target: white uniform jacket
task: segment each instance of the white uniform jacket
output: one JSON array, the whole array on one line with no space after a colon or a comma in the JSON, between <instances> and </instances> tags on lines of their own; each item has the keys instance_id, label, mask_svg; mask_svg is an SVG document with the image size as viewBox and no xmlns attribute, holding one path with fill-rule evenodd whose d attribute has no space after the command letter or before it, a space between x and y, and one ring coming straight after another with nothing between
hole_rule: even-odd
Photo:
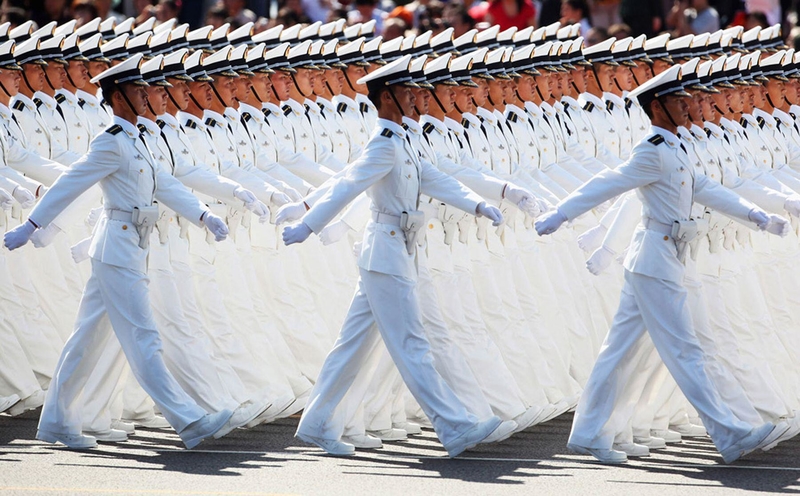
<instances>
[{"instance_id":1,"label":"white uniform jacket","mask_svg":"<svg viewBox=\"0 0 800 496\"><path fill-rule=\"evenodd\" d=\"M686 153L676 135L662 128L652 126L650 136L635 146L630 159L615 169L602 172L561 202L557 207L570 221L597 205L634 188L643 204L642 212L643 224L653 226L649 228L641 226L636 232L623 266L631 272L651 277L681 283L685 266L678 260L676 244L668 231L675 220L688 220L694 200L732 217L749 222L748 217L753 205L704 175L695 176Z\"/></svg>"},{"instance_id":2,"label":"white uniform jacket","mask_svg":"<svg viewBox=\"0 0 800 496\"><path fill-rule=\"evenodd\" d=\"M419 194L423 193L467 212L474 212L482 199L449 176L439 171L427 161L422 160L406 139L406 132L400 125L388 120L378 119L378 128L368 143L362 156L349 167L346 174L339 178L304 216L303 221L317 234L347 205L365 190L371 201L371 211L399 218L403 212L416 211ZM403 232L397 225L373 222L367 224L358 263L359 267L365 270L416 279L415 256L407 253Z\"/></svg>"},{"instance_id":3,"label":"white uniform jacket","mask_svg":"<svg viewBox=\"0 0 800 496\"><path fill-rule=\"evenodd\" d=\"M136 126L116 116L112 125L94 139L88 152L57 180L30 214L30 219L41 227L46 227L63 209L98 181L105 200L105 210L131 212L134 208L151 206L156 199L197 225L201 225L200 218L207 209L177 180L167 172L160 169L154 157L144 143ZM146 273L148 249L139 248L139 236L134 224L125 220L113 220L104 215L97 225L89 253L91 257L103 263Z\"/></svg>"}]
</instances>

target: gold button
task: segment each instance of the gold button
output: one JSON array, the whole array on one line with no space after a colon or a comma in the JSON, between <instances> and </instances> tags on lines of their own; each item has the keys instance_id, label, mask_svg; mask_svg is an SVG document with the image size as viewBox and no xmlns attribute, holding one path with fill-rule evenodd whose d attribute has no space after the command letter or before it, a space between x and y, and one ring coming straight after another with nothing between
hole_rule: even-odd
<instances>
[{"instance_id":1,"label":"gold button","mask_svg":"<svg viewBox=\"0 0 800 496\"><path fill-rule=\"evenodd\" d=\"M395 235L395 231L391 231L390 234L390 235L394 236Z\"/></svg>"},{"instance_id":2,"label":"gold button","mask_svg":"<svg viewBox=\"0 0 800 496\"><path fill-rule=\"evenodd\" d=\"M410 174L406 176L408 177L406 178L409 178L410 180L411 176Z\"/></svg>"},{"instance_id":3,"label":"gold button","mask_svg":"<svg viewBox=\"0 0 800 496\"><path fill-rule=\"evenodd\" d=\"M665 235L663 239L666 241L670 238L669 237Z\"/></svg>"},{"instance_id":4,"label":"gold button","mask_svg":"<svg viewBox=\"0 0 800 496\"><path fill-rule=\"evenodd\" d=\"M681 184L682 186L685 185L685 181L682 181Z\"/></svg>"},{"instance_id":5,"label":"gold button","mask_svg":"<svg viewBox=\"0 0 800 496\"><path fill-rule=\"evenodd\" d=\"M140 169L140 173L143 173L143 169Z\"/></svg>"},{"instance_id":6,"label":"gold button","mask_svg":"<svg viewBox=\"0 0 800 496\"><path fill-rule=\"evenodd\" d=\"M128 226L127 225L123 225L122 228L123 230L127 230L128 228Z\"/></svg>"},{"instance_id":7,"label":"gold button","mask_svg":"<svg viewBox=\"0 0 800 496\"><path fill-rule=\"evenodd\" d=\"M429 229L433 229L434 227L434 225L433 224L429 224Z\"/></svg>"}]
</instances>

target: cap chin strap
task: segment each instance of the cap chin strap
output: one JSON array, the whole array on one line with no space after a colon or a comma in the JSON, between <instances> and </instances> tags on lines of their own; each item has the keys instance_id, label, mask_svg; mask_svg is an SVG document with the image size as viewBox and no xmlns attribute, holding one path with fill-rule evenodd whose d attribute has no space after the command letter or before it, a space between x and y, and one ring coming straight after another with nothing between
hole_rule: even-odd
<instances>
[{"instance_id":1,"label":"cap chin strap","mask_svg":"<svg viewBox=\"0 0 800 496\"><path fill-rule=\"evenodd\" d=\"M765 89L765 95L766 99L773 108L778 108L773 102L769 94L769 91ZM785 100L785 97L784 98Z\"/></svg>"},{"instance_id":2,"label":"cap chin strap","mask_svg":"<svg viewBox=\"0 0 800 496\"><path fill-rule=\"evenodd\" d=\"M402 107L396 97L392 88L392 86L388 86L387 90L394 102L400 112L401 116L405 116L405 113Z\"/></svg>"},{"instance_id":3,"label":"cap chin strap","mask_svg":"<svg viewBox=\"0 0 800 496\"><path fill-rule=\"evenodd\" d=\"M223 108L227 108L228 106L223 100L217 90L215 86L215 83L209 83L212 90L218 100L223 107Z\"/></svg>"},{"instance_id":4,"label":"cap chin strap","mask_svg":"<svg viewBox=\"0 0 800 496\"><path fill-rule=\"evenodd\" d=\"M601 93L605 91L604 90L599 78L599 77L596 71L595 64L592 64L592 71L595 77L595 80L598 87Z\"/></svg>"},{"instance_id":5,"label":"cap chin strap","mask_svg":"<svg viewBox=\"0 0 800 496\"><path fill-rule=\"evenodd\" d=\"M535 88L538 95L542 102L543 102L547 101L545 100L541 91L538 84L539 83L535 84Z\"/></svg>"},{"instance_id":6,"label":"cap chin strap","mask_svg":"<svg viewBox=\"0 0 800 496\"><path fill-rule=\"evenodd\" d=\"M295 74L291 76L294 85L300 95L305 98L308 98L309 95L308 95L301 90L297 82ZM313 92L313 85L312 87L312 94Z\"/></svg>"},{"instance_id":7,"label":"cap chin strap","mask_svg":"<svg viewBox=\"0 0 800 496\"><path fill-rule=\"evenodd\" d=\"M669 120L676 128L681 126L673 119L673 118L670 111L667 108L662 99L663 98L658 98L655 100L657 100L666 114Z\"/></svg>"},{"instance_id":8,"label":"cap chin strap","mask_svg":"<svg viewBox=\"0 0 800 496\"><path fill-rule=\"evenodd\" d=\"M28 88L31 92L31 93L35 93L35 91L30 84L25 71L23 69L22 74L22 78Z\"/></svg>"},{"instance_id":9,"label":"cap chin strap","mask_svg":"<svg viewBox=\"0 0 800 496\"><path fill-rule=\"evenodd\" d=\"M124 90L124 88L122 84L118 84L116 85L120 93L123 97L127 105L134 115L138 116L140 115L138 111L133 106ZM149 106L149 101L148 103L148 108Z\"/></svg>"},{"instance_id":10,"label":"cap chin strap","mask_svg":"<svg viewBox=\"0 0 800 496\"><path fill-rule=\"evenodd\" d=\"M347 74L347 70L345 69L341 69L344 75L345 80L346 80L348 85L353 92L358 93L358 92L354 87L351 82L349 77Z\"/></svg>"},{"instance_id":11,"label":"cap chin strap","mask_svg":"<svg viewBox=\"0 0 800 496\"><path fill-rule=\"evenodd\" d=\"M446 114L447 112L440 100L436 94L435 89L432 89L428 91L430 91L433 97L437 104L444 113Z\"/></svg>"},{"instance_id":12,"label":"cap chin strap","mask_svg":"<svg viewBox=\"0 0 800 496\"><path fill-rule=\"evenodd\" d=\"M264 101L260 96L257 91L256 91L254 86L251 86L250 89L253 94L258 101L259 103L263 103Z\"/></svg>"},{"instance_id":13,"label":"cap chin strap","mask_svg":"<svg viewBox=\"0 0 800 496\"><path fill-rule=\"evenodd\" d=\"M166 91L169 98L173 105L176 107L177 111L180 111L181 109L177 102L172 95L172 94L167 87L166 90ZM191 94L190 92L190 96L191 98Z\"/></svg>"}]
</instances>

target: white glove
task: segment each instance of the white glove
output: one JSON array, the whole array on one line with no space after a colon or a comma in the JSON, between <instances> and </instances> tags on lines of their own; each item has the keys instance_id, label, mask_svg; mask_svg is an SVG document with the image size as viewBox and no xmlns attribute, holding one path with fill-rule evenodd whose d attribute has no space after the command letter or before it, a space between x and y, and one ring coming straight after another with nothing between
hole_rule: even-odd
<instances>
[{"instance_id":1,"label":"white glove","mask_svg":"<svg viewBox=\"0 0 800 496\"><path fill-rule=\"evenodd\" d=\"M539 236L552 234L557 231L562 224L567 221L566 216L557 208L542 215L535 224L535 228Z\"/></svg>"},{"instance_id":2,"label":"white glove","mask_svg":"<svg viewBox=\"0 0 800 496\"><path fill-rule=\"evenodd\" d=\"M319 236L322 243L326 246L340 241L352 229L344 221L339 220L327 226L321 231Z\"/></svg>"},{"instance_id":3,"label":"white glove","mask_svg":"<svg viewBox=\"0 0 800 496\"><path fill-rule=\"evenodd\" d=\"M11 210L13 206L14 200L11 194L10 194L5 190L0 188L0 207L4 210Z\"/></svg>"},{"instance_id":4,"label":"white glove","mask_svg":"<svg viewBox=\"0 0 800 496\"><path fill-rule=\"evenodd\" d=\"M86 218L84 222L89 227L94 227L102 214L105 207L100 206L92 209Z\"/></svg>"},{"instance_id":5,"label":"white glove","mask_svg":"<svg viewBox=\"0 0 800 496\"><path fill-rule=\"evenodd\" d=\"M770 214L769 216L770 220L765 229L768 232L772 234L777 235L781 237L785 237L790 232L791 226L788 220L778 215Z\"/></svg>"},{"instance_id":6,"label":"white glove","mask_svg":"<svg viewBox=\"0 0 800 496\"><path fill-rule=\"evenodd\" d=\"M759 208L753 208L749 213L748 217L751 222L755 223L760 230L765 230L770 220L769 215L764 211Z\"/></svg>"},{"instance_id":7,"label":"white glove","mask_svg":"<svg viewBox=\"0 0 800 496\"><path fill-rule=\"evenodd\" d=\"M271 202L277 206L280 207L287 204L291 202L290 197L285 194L281 192L276 192L272 195Z\"/></svg>"},{"instance_id":8,"label":"white glove","mask_svg":"<svg viewBox=\"0 0 800 496\"><path fill-rule=\"evenodd\" d=\"M300 192L293 188L284 188L284 192L289 199L289 201L290 201L294 202L301 201L303 197L304 196L300 194Z\"/></svg>"},{"instance_id":9,"label":"white glove","mask_svg":"<svg viewBox=\"0 0 800 496\"><path fill-rule=\"evenodd\" d=\"M604 271L616 257L616 253L605 246L602 246L594 251L587 261L586 264L587 269L594 275L598 275Z\"/></svg>"},{"instance_id":10,"label":"white glove","mask_svg":"<svg viewBox=\"0 0 800 496\"><path fill-rule=\"evenodd\" d=\"M19 226L5 233L4 238L4 244L7 249L13 250L25 245L30 239L36 228L32 222L27 221Z\"/></svg>"},{"instance_id":11,"label":"white glove","mask_svg":"<svg viewBox=\"0 0 800 496\"><path fill-rule=\"evenodd\" d=\"M535 199L531 198L527 198L517 204L518 208L529 217L535 220L543 211L540 209L540 205Z\"/></svg>"},{"instance_id":12,"label":"white glove","mask_svg":"<svg viewBox=\"0 0 800 496\"><path fill-rule=\"evenodd\" d=\"M586 253L591 253L599 247L600 247L604 238L607 233L607 228L601 224L584 232L583 234L579 235L577 239L579 247Z\"/></svg>"},{"instance_id":13,"label":"white glove","mask_svg":"<svg viewBox=\"0 0 800 496\"><path fill-rule=\"evenodd\" d=\"M257 201L256 197L253 193L246 189L238 185L233 192L234 197L243 202L245 206L249 203L253 203Z\"/></svg>"},{"instance_id":14,"label":"white glove","mask_svg":"<svg viewBox=\"0 0 800 496\"><path fill-rule=\"evenodd\" d=\"M312 230L305 223L301 222L292 226L288 226L283 230L282 237L286 246L296 243L302 243L312 234Z\"/></svg>"},{"instance_id":15,"label":"white glove","mask_svg":"<svg viewBox=\"0 0 800 496\"><path fill-rule=\"evenodd\" d=\"M784 205L784 209L791 215L795 217L800 217L800 196L796 195L790 195L785 201Z\"/></svg>"},{"instance_id":16,"label":"white glove","mask_svg":"<svg viewBox=\"0 0 800 496\"><path fill-rule=\"evenodd\" d=\"M476 215L479 217L484 216L488 219L492 221L492 225L496 227L503 223L503 216L500 210L494 206L488 205L484 202L480 202L476 208Z\"/></svg>"},{"instance_id":17,"label":"white glove","mask_svg":"<svg viewBox=\"0 0 800 496\"><path fill-rule=\"evenodd\" d=\"M206 211L202 221L206 228L215 236L215 240L218 242L224 241L229 233L228 227L225 223L223 219L215 215L209 211Z\"/></svg>"},{"instance_id":18,"label":"white glove","mask_svg":"<svg viewBox=\"0 0 800 496\"><path fill-rule=\"evenodd\" d=\"M278 211L275 221L276 225L280 225L287 222L293 222L301 219L307 210L304 202L297 202L293 203L289 203L282 206Z\"/></svg>"},{"instance_id":19,"label":"white glove","mask_svg":"<svg viewBox=\"0 0 800 496\"><path fill-rule=\"evenodd\" d=\"M32 235L30 239L36 248L41 248L50 245L57 235L63 231L53 223L50 223L47 227L38 230Z\"/></svg>"},{"instance_id":20,"label":"white glove","mask_svg":"<svg viewBox=\"0 0 800 496\"><path fill-rule=\"evenodd\" d=\"M27 209L33 206L36 200L35 196L32 192L22 186L18 186L13 190L12 195L17 201L23 209Z\"/></svg>"},{"instance_id":21,"label":"white glove","mask_svg":"<svg viewBox=\"0 0 800 496\"><path fill-rule=\"evenodd\" d=\"M92 237L88 237L70 248L71 254L73 259L76 264L80 263L89 258L89 249L92 241Z\"/></svg>"}]
</instances>

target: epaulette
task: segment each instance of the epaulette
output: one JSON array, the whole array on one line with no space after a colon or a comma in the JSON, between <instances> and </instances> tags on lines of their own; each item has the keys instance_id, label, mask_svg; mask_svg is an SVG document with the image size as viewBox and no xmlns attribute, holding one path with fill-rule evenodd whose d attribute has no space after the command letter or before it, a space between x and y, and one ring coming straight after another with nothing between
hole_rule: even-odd
<instances>
[{"instance_id":1,"label":"epaulette","mask_svg":"<svg viewBox=\"0 0 800 496\"><path fill-rule=\"evenodd\" d=\"M705 130L706 135L710 138L711 137L712 133L711 129L707 128Z\"/></svg>"},{"instance_id":2,"label":"epaulette","mask_svg":"<svg viewBox=\"0 0 800 496\"><path fill-rule=\"evenodd\" d=\"M137 124L137 129L138 129L140 133L144 133L148 130L147 129L145 125L140 123L141 124Z\"/></svg>"},{"instance_id":3,"label":"epaulette","mask_svg":"<svg viewBox=\"0 0 800 496\"><path fill-rule=\"evenodd\" d=\"M241 118L246 122L248 122L253 118L252 115L248 112L244 112L241 114Z\"/></svg>"},{"instance_id":4,"label":"epaulette","mask_svg":"<svg viewBox=\"0 0 800 496\"><path fill-rule=\"evenodd\" d=\"M118 124L115 124L105 130L107 131L105 132L115 135L123 131L123 127Z\"/></svg>"},{"instance_id":5,"label":"epaulette","mask_svg":"<svg viewBox=\"0 0 800 496\"><path fill-rule=\"evenodd\" d=\"M470 124L471 124L469 120L465 118L462 118L461 124L465 129L469 128Z\"/></svg>"},{"instance_id":6,"label":"epaulette","mask_svg":"<svg viewBox=\"0 0 800 496\"><path fill-rule=\"evenodd\" d=\"M363 102L359 104L359 109L362 114L365 113L366 113L369 111L369 107L365 102L364 104Z\"/></svg>"},{"instance_id":7,"label":"epaulette","mask_svg":"<svg viewBox=\"0 0 800 496\"><path fill-rule=\"evenodd\" d=\"M403 123L400 125L404 128L403 129L407 131L409 128L408 124L404 123Z\"/></svg>"},{"instance_id":8,"label":"epaulette","mask_svg":"<svg viewBox=\"0 0 800 496\"><path fill-rule=\"evenodd\" d=\"M56 102L59 104L63 103L67 99L65 95L61 94L56 94L54 98L55 98Z\"/></svg>"},{"instance_id":9,"label":"epaulette","mask_svg":"<svg viewBox=\"0 0 800 496\"><path fill-rule=\"evenodd\" d=\"M41 107L44 103L40 98L34 98L33 100L37 108Z\"/></svg>"},{"instance_id":10,"label":"epaulette","mask_svg":"<svg viewBox=\"0 0 800 496\"><path fill-rule=\"evenodd\" d=\"M166 122L165 121L161 119L157 119L156 122L159 128L162 129L166 126Z\"/></svg>"},{"instance_id":11,"label":"epaulette","mask_svg":"<svg viewBox=\"0 0 800 496\"><path fill-rule=\"evenodd\" d=\"M592 102L588 102L588 100L585 105L581 108L584 108L582 109L588 112L591 112L595 106Z\"/></svg>"},{"instance_id":12,"label":"epaulette","mask_svg":"<svg viewBox=\"0 0 800 496\"><path fill-rule=\"evenodd\" d=\"M197 128L197 123L193 120L190 119L189 121L188 119L185 125L187 127L193 129Z\"/></svg>"},{"instance_id":13,"label":"epaulette","mask_svg":"<svg viewBox=\"0 0 800 496\"><path fill-rule=\"evenodd\" d=\"M385 128L381 131L380 136L381 136L389 138L393 137L395 133L389 129L387 128Z\"/></svg>"},{"instance_id":14,"label":"epaulette","mask_svg":"<svg viewBox=\"0 0 800 496\"><path fill-rule=\"evenodd\" d=\"M763 128L766 123L765 119L763 117L759 116L756 119L758 123L759 127L763 129Z\"/></svg>"},{"instance_id":15,"label":"epaulette","mask_svg":"<svg viewBox=\"0 0 800 496\"><path fill-rule=\"evenodd\" d=\"M21 101L19 100L15 102L12 107L14 110L21 111L25 108L25 104Z\"/></svg>"},{"instance_id":16,"label":"epaulette","mask_svg":"<svg viewBox=\"0 0 800 496\"><path fill-rule=\"evenodd\" d=\"M424 133L426 134L430 134L435 128L435 126L433 124L429 123L425 123L422 127Z\"/></svg>"},{"instance_id":17,"label":"epaulette","mask_svg":"<svg viewBox=\"0 0 800 496\"><path fill-rule=\"evenodd\" d=\"M345 112L347 108L347 104L343 102L340 102L337 106L336 108L337 112L342 113L344 113Z\"/></svg>"},{"instance_id":18,"label":"epaulette","mask_svg":"<svg viewBox=\"0 0 800 496\"><path fill-rule=\"evenodd\" d=\"M608 112L612 112L614 108L614 104L611 100L607 100L609 101L606 101L606 109Z\"/></svg>"},{"instance_id":19,"label":"epaulette","mask_svg":"<svg viewBox=\"0 0 800 496\"><path fill-rule=\"evenodd\" d=\"M650 143L654 145L660 145L660 144L665 142L665 138L661 135L657 134L646 140Z\"/></svg>"},{"instance_id":20,"label":"epaulette","mask_svg":"<svg viewBox=\"0 0 800 496\"><path fill-rule=\"evenodd\" d=\"M626 97L625 100L625 109L629 111L633 104L633 100L629 98Z\"/></svg>"},{"instance_id":21,"label":"epaulette","mask_svg":"<svg viewBox=\"0 0 800 496\"><path fill-rule=\"evenodd\" d=\"M317 104L321 112L324 112L325 110L325 105L319 102L317 102Z\"/></svg>"},{"instance_id":22,"label":"epaulette","mask_svg":"<svg viewBox=\"0 0 800 496\"><path fill-rule=\"evenodd\" d=\"M287 104L282 107L282 110L285 116L287 116L292 113L292 107Z\"/></svg>"},{"instance_id":23,"label":"epaulette","mask_svg":"<svg viewBox=\"0 0 800 496\"><path fill-rule=\"evenodd\" d=\"M740 120L740 125L744 128L746 128L748 124L748 122L743 116Z\"/></svg>"},{"instance_id":24,"label":"epaulette","mask_svg":"<svg viewBox=\"0 0 800 496\"><path fill-rule=\"evenodd\" d=\"M272 112L271 110L267 108L263 108L262 111L266 119L268 117L272 114Z\"/></svg>"},{"instance_id":25,"label":"epaulette","mask_svg":"<svg viewBox=\"0 0 800 496\"><path fill-rule=\"evenodd\" d=\"M210 117L204 121L204 122L206 126L214 127L216 125L217 121L214 119Z\"/></svg>"},{"instance_id":26,"label":"epaulette","mask_svg":"<svg viewBox=\"0 0 800 496\"><path fill-rule=\"evenodd\" d=\"M78 100L78 104L82 109L86 103L86 100L81 98L79 98Z\"/></svg>"},{"instance_id":27,"label":"epaulette","mask_svg":"<svg viewBox=\"0 0 800 496\"><path fill-rule=\"evenodd\" d=\"M513 112L509 112L507 119L512 122L515 123L519 120L519 116L515 113Z\"/></svg>"},{"instance_id":28,"label":"epaulette","mask_svg":"<svg viewBox=\"0 0 800 496\"><path fill-rule=\"evenodd\" d=\"M789 112L789 113L793 120L794 118L796 121L797 117L794 112Z\"/></svg>"}]
</instances>

